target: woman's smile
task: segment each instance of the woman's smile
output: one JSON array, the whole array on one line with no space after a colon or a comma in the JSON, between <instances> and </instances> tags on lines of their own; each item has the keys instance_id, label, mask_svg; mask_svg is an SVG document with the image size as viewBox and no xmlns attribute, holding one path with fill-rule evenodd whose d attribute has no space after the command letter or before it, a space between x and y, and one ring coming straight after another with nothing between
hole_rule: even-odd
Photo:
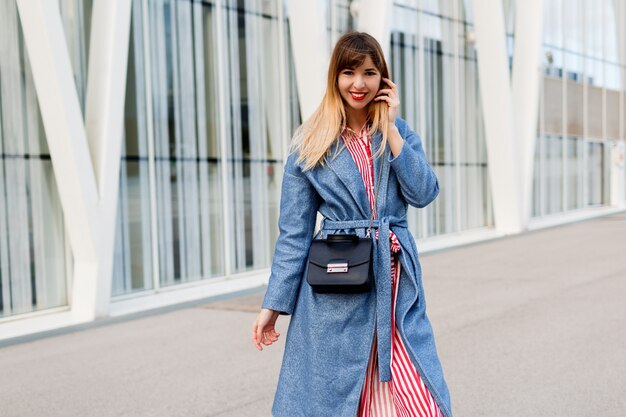
<instances>
[{"instance_id":1,"label":"woman's smile","mask_svg":"<svg viewBox=\"0 0 626 417\"><path fill-rule=\"evenodd\" d=\"M353 99L357 101L360 101L364 99L367 93L368 92L355 92L351 91L350 93Z\"/></svg>"}]
</instances>

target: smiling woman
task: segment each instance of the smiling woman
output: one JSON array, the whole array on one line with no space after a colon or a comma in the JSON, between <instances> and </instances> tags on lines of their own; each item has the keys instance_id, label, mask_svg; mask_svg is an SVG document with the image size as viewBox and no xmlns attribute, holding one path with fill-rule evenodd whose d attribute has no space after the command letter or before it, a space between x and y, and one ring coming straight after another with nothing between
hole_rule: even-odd
<instances>
[{"instance_id":1,"label":"smiling woman","mask_svg":"<svg viewBox=\"0 0 626 417\"><path fill-rule=\"evenodd\" d=\"M451 417L449 394L435 347L432 329L426 314L420 267L413 238L407 227L406 213L408 205L423 208L435 199L439 192L438 181L424 154L420 139L397 114L400 102L398 88L391 80L381 47L373 37L365 33L351 32L341 37L334 49L329 66L326 93L318 109L295 133L283 178L279 224L281 232L276 244L268 287L261 310L252 328L252 340L259 350L276 342L280 336L274 328L280 314L292 314L273 412L274 416L302 416L389 417L397 415L423 417ZM365 237L374 228L374 291L355 294L318 294L303 277L318 210L323 215L320 237L338 234Z\"/></svg>"}]
</instances>

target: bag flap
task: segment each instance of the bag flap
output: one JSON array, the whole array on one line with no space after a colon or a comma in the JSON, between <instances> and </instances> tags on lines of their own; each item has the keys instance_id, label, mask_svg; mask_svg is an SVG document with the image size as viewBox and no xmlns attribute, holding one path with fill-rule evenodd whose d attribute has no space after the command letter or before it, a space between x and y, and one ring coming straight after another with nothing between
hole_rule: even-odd
<instances>
[{"instance_id":1,"label":"bag flap","mask_svg":"<svg viewBox=\"0 0 626 417\"><path fill-rule=\"evenodd\" d=\"M371 238L359 238L357 242L335 241L329 241L325 239L321 239L313 240L311 246L309 253L309 262L320 267L326 268L327 264L331 261L347 261L349 267L363 264L371 261L373 243Z\"/></svg>"}]
</instances>

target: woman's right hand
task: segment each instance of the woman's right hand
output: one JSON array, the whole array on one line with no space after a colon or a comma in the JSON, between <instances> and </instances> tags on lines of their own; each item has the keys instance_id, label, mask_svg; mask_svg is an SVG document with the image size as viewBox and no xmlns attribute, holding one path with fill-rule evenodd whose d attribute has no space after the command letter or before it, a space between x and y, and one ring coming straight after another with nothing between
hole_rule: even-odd
<instances>
[{"instance_id":1,"label":"woman's right hand","mask_svg":"<svg viewBox=\"0 0 626 417\"><path fill-rule=\"evenodd\" d=\"M278 311L262 308L253 325L252 330L252 339L258 350L262 350L261 344L268 346L277 341L280 334L275 331L275 323L279 315Z\"/></svg>"}]
</instances>

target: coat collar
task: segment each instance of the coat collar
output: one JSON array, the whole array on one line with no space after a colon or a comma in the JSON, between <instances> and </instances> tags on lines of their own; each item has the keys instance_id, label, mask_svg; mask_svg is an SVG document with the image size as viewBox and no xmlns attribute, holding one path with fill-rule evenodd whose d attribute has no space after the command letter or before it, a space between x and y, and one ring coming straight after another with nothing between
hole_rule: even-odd
<instances>
[{"instance_id":1,"label":"coat collar","mask_svg":"<svg viewBox=\"0 0 626 417\"><path fill-rule=\"evenodd\" d=\"M348 190L353 198L357 206L362 217L369 220L371 213L370 205L365 187L360 173L352 156L345 146L341 137L339 136L331 151L331 156L329 157L328 164ZM386 151L381 158L374 158L374 168L375 184L379 182L379 177L380 164L387 155ZM372 137L372 153L375 154L381 143L382 139L382 133L376 132ZM377 207L381 206L380 202L377 202Z\"/></svg>"}]
</instances>

